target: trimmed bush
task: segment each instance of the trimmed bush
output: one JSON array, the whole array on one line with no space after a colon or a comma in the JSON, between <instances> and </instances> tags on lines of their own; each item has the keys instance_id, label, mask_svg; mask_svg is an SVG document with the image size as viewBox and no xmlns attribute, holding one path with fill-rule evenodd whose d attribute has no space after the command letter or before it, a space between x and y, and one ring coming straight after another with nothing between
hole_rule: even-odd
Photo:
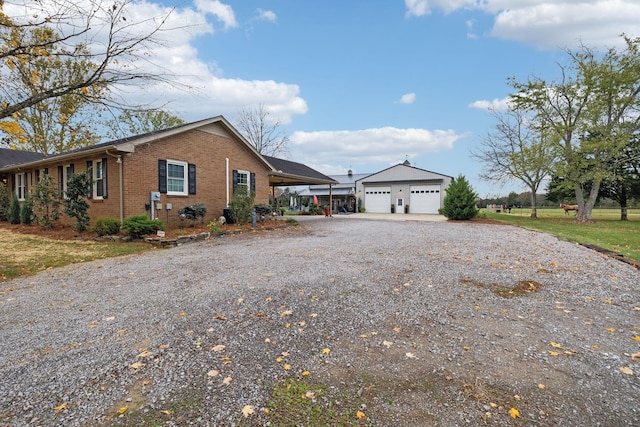
<instances>
[{"instance_id":1,"label":"trimmed bush","mask_svg":"<svg viewBox=\"0 0 640 427\"><path fill-rule=\"evenodd\" d=\"M119 219L111 217L102 217L97 219L93 229L99 236L115 235L119 233L121 227L121 223Z\"/></svg>"},{"instance_id":2,"label":"trimmed bush","mask_svg":"<svg viewBox=\"0 0 640 427\"><path fill-rule=\"evenodd\" d=\"M138 239L145 235L157 232L159 230L166 230L165 226L160 219L151 220L145 215L134 215L125 219L122 226L123 230L130 236L133 238Z\"/></svg>"},{"instance_id":3,"label":"trimmed bush","mask_svg":"<svg viewBox=\"0 0 640 427\"><path fill-rule=\"evenodd\" d=\"M9 211L11 202L9 192L6 184L0 181L0 221L8 221L9 217Z\"/></svg>"},{"instance_id":4,"label":"trimmed bush","mask_svg":"<svg viewBox=\"0 0 640 427\"><path fill-rule=\"evenodd\" d=\"M31 197L27 195L21 206L20 211L20 221L22 224L29 225L34 222L33 201Z\"/></svg>"},{"instance_id":5,"label":"trimmed bush","mask_svg":"<svg viewBox=\"0 0 640 427\"><path fill-rule=\"evenodd\" d=\"M14 193L12 197L9 209L8 219L11 224L20 224L20 205L16 194Z\"/></svg>"}]
</instances>

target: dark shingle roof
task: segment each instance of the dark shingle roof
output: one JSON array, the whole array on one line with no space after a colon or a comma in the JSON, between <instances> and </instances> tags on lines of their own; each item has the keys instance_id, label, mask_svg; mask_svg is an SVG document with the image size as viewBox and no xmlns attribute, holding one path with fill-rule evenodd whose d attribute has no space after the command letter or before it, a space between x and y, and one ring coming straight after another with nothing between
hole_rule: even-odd
<instances>
[{"instance_id":1,"label":"dark shingle roof","mask_svg":"<svg viewBox=\"0 0 640 427\"><path fill-rule=\"evenodd\" d=\"M16 165L42 159L47 157L39 153L26 151L24 151L5 148L0 148L0 168L11 165Z\"/></svg>"},{"instance_id":2,"label":"dark shingle roof","mask_svg":"<svg viewBox=\"0 0 640 427\"><path fill-rule=\"evenodd\" d=\"M334 181L333 179L301 163L291 161L263 155L264 158L273 166L276 171L281 172L285 174L298 176L301 177L305 177L319 180Z\"/></svg>"}]
</instances>

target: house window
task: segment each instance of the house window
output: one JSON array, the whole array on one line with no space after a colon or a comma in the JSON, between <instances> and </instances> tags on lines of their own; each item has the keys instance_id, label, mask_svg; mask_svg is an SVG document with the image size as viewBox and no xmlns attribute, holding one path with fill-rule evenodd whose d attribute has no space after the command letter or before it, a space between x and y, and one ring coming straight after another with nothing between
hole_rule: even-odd
<instances>
[{"instance_id":1,"label":"house window","mask_svg":"<svg viewBox=\"0 0 640 427\"><path fill-rule=\"evenodd\" d=\"M26 195L27 186L26 175L25 173L19 173L21 174L16 174L16 179L15 186L16 184L16 189L15 189L18 200L22 201L25 199Z\"/></svg>"},{"instance_id":2,"label":"house window","mask_svg":"<svg viewBox=\"0 0 640 427\"><path fill-rule=\"evenodd\" d=\"M98 160L93 162L92 170L93 176L93 192L94 198L101 199L104 197L104 183L103 162L102 160Z\"/></svg>"},{"instance_id":3,"label":"house window","mask_svg":"<svg viewBox=\"0 0 640 427\"><path fill-rule=\"evenodd\" d=\"M235 191L241 194L249 195L250 181L250 174L248 171L244 171L238 170L237 173L237 183Z\"/></svg>"},{"instance_id":4,"label":"house window","mask_svg":"<svg viewBox=\"0 0 640 427\"><path fill-rule=\"evenodd\" d=\"M187 190L186 186L187 182L187 171L188 165L186 162L182 162L171 160L167 160L167 195L187 195Z\"/></svg>"}]
</instances>

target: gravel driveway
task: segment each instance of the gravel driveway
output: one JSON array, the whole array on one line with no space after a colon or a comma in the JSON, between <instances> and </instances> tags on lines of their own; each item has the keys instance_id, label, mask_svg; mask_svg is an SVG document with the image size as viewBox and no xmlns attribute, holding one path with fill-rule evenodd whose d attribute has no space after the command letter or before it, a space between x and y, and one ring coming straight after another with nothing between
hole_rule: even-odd
<instances>
[{"instance_id":1,"label":"gravel driveway","mask_svg":"<svg viewBox=\"0 0 640 427\"><path fill-rule=\"evenodd\" d=\"M29 278L0 283L0 425L18 426L169 425L286 425L286 408L272 407L270 394L288 379L310 384L309 404L323 409L327 425L438 426L473 425L640 426L640 273L632 267L549 235L515 227L473 223L372 221L324 217L292 228L218 238L168 250L86 263L51 270Z\"/></svg>"}]
</instances>

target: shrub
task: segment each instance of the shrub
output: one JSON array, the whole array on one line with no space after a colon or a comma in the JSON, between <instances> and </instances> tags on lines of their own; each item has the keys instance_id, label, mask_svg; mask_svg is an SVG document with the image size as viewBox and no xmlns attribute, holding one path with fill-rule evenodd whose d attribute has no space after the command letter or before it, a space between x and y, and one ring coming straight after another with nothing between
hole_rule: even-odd
<instances>
[{"instance_id":1,"label":"shrub","mask_svg":"<svg viewBox=\"0 0 640 427\"><path fill-rule=\"evenodd\" d=\"M93 229L99 236L115 235L119 232L121 227L121 223L119 219L111 217L102 217L97 219Z\"/></svg>"},{"instance_id":2,"label":"shrub","mask_svg":"<svg viewBox=\"0 0 640 427\"><path fill-rule=\"evenodd\" d=\"M445 217L455 220L468 220L473 218L477 215L479 211L476 206L477 195L463 175L459 175L459 177L452 180L446 191L447 193L444 199L442 212Z\"/></svg>"},{"instance_id":3,"label":"shrub","mask_svg":"<svg viewBox=\"0 0 640 427\"><path fill-rule=\"evenodd\" d=\"M60 202L57 185L53 181L50 175L43 175L39 182L34 185L31 192L31 197L33 201L33 212L38 225L44 228L52 228L54 221L58 221L60 214Z\"/></svg>"},{"instance_id":4,"label":"shrub","mask_svg":"<svg viewBox=\"0 0 640 427\"><path fill-rule=\"evenodd\" d=\"M294 218L287 218L285 221L286 223L291 224L297 224L300 222Z\"/></svg>"},{"instance_id":5,"label":"shrub","mask_svg":"<svg viewBox=\"0 0 640 427\"><path fill-rule=\"evenodd\" d=\"M20 205L16 194L14 193L12 197L9 209L8 219L11 224L20 224Z\"/></svg>"},{"instance_id":6,"label":"shrub","mask_svg":"<svg viewBox=\"0 0 640 427\"><path fill-rule=\"evenodd\" d=\"M165 226L160 219L151 220L145 215L134 215L125 219L122 226L123 230L130 236L137 239L141 238L143 235L147 235L158 231L159 230L165 230Z\"/></svg>"},{"instance_id":7,"label":"shrub","mask_svg":"<svg viewBox=\"0 0 640 427\"><path fill-rule=\"evenodd\" d=\"M215 221L211 221L208 225L209 228L211 233L220 233L221 231L221 226L222 224L217 220L213 220Z\"/></svg>"},{"instance_id":8,"label":"shrub","mask_svg":"<svg viewBox=\"0 0 640 427\"><path fill-rule=\"evenodd\" d=\"M178 215L179 213L181 219L188 219L193 221L193 226L195 226L195 220L199 217L202 224L207 211L207 209L203 203L196 203L189 206L186 206L178 210Z\"/></svg>"},{"instance_id":9,"label":"shrub","mask_svg":"<svg viewBox=\"0 0 640 427\"><path fill-rule=\"evenodd\" d=\"M29 225L33 223L34 219L33 206L33 202L30 196L28 194L24 200L20 209L20 221L22 224Z\"/></svg>"},{"instance_id":10,"label":"shrub","mask_svg":"<svg viewBox=\"0 0 640 427\"><path fill-rule=\"evenodd\" d=\"M0 221L7 221L9 218L9 213L10 205L11 201L8 189L5 183L0 181Z\"/></svg>"},{"instance_id":11,"label":"shrub","mask_svg":"<svg viewBox=\"0 0 640 427\"><path fill-rule=\"evenodd\" d=\"M253 195L248 195L240 190L244 187L239 186L238 190L229 203L229 209L232 220L237 224L248 224L251 220L251 213L254 203L254 199Z\"/></svg>"},{"instance_id":12,"label":"shrub","mask_svg":"<svg viewBox=\"0 0 640 427\"><path fill-rule=\"evenodd\" d=\"M81 233L89 227L90 218L88 213L89 205L86 200L87 196L87 189L90 183L86 173L78 173L72 175L67 184L66 196L63 202L64 206L64 212L69 216L76 219L76 223L73 228L79 233Z\"/></svg>"}]
</instances>

